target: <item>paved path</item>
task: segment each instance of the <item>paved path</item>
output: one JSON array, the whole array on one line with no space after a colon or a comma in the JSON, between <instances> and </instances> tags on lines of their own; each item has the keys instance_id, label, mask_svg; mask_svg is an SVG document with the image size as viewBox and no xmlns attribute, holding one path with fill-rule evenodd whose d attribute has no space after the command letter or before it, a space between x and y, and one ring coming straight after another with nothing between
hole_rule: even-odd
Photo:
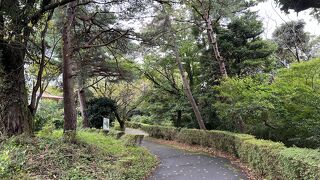
<instances>
[{"instance_id":1,"label":"paved path","mask_svg":"<svg viewBox=\"0 0 320 180\"><path fill-rule=\"evenodd\" d=\"M148 149L154 154L158 156L160 160L160 164L153 173L147 180L159 180L163 179L168 180L200 180L204 179L211 180L230 180L247 179L245 175L231 164L230 161L224 158L214 157L209 156L204 154L192 153L177 149L169 146L158 144L152 141L144 140L141 145ZM140 134L145 132L139 130L131 129L127 128L126 133Z\"/></svg>"}]
</instances>

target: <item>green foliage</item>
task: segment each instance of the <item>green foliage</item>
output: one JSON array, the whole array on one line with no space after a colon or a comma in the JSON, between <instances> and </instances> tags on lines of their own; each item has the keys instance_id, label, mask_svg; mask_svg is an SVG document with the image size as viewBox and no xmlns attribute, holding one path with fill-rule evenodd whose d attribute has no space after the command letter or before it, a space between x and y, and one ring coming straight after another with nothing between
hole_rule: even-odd
<instances>
[{"instance_id":1,"label":"green foliage","mask_svg":"<svg viewBox=\"0 0 320 180\"><path fill-rule=\"evenodd\" d=\"M175 128L176 133L173 137L173 139L183 143L200 145L206 147L210 147L216 150L224 152L236 157L248 164L249 167L253 169L263 177L267 179L316 179L320 177L320 151L318 150L299 148L286 148L283 143L281 143L265 140L256 139L254 136L246 134L240 134L224 131L219 131L215 130L207 131L196 129L180 129ZM134 127L139 127L149 133L150 136L157 138L162 138L166 137L160 130L168 127L152 126L141 124L132 124L127 125Z\"/></svg>"},{"instance_id":2,"label":"green foliage","mask_svg":"<svg viewBox=\"0 0 320 180\"><path fill-rule=\"evenodd\" d=\"M136 116L132 116L130 120L133 122L148 124L150 124L154 123L153 120L154 122L154 118L150 116L140 115L134 115Z\"/></svg>"},{"instance_id":3,"label":"green foliage","mask_svg":"<svg viewBox=\"0 0 320 180\"><path fill-rule=\"evenodd\" d=\"M316 179L320 178L319 161L320 163L319 153L320 153L319 149L313 150L309 149L293 148L287 148L280 151L281 156L281 160L278 165L283 167L283 170L280 172L289 179Z\"/></svg>"},{"instance_id":4,"label":"green foliage","mask_svg":"<svg viewBox=\"0 0 320 180\"><path fill-rule=\"evenodd\" d=\"M87 111L89 119L89 123L90 127L101 129L103 125L103 117L109 117L112 122L113 117L111 114L117 110L117 107L116 102L108 98L94 98L96 99L92 99L86 104L88 105L88 109Z\"/></svg>"},{"instance_id":5,"label":"green foliage","mask_svg":"<svg viewBox=\"0 0 320 180\"><path fill-rule=\"evenodd\" d=\"M208 144L205 142L203 142L207 140L203 139L204 135L207 132L203 130L189 129L181 129L179 133L177 135L176 139L180 142L186 143L189 144L195 144L203 146L207 146L210 144Z\"/></svg>"},{"instance_id":6,"label":"green foliage","mask_svg":"<svg viewBox=\"0 0 320 180\"><path fill-rule=\"evenodd\" d=\"M161 138L167 140L173 140L175 137L178 131L177 132L177 128L171 127L160 126L154 125L144 125L146 126L142 126L141 129L147 132L148 132L151 137Z\"/></svg>"},{"instance_id":7,"label":"green foliage","mask_svg":"<svg viewBox=\"0 0 320 180\"><path fill-rule=\"evenodd\" d=\"M77 143L68 143L61 141L62 131L54 131L52 134L34 138L19 136L13 137L0 142L0 179L15 179L19 178L26 179L111 179L142 179L153 169L157 162L155 157L146 150L140 147L127 147L123 141L117 140L109 136L106 136L102 133L82 131L77 132Z\"/></svg>"},{"instance_id":8,"label":"green foliage","mask_svg":"<svg viewBox=\"0 0 320 180\"><path fill-rule=\"evenodd\" d=\"M39 108L36 114L34 122L35 126L35 131L39 131L45 126L51 126L51 124L53 124L56 130L57 129L63 128L63 122L64 124L63 115L63 106L61 102L57 102L52 100L48 100L42 99L39 105Z\"/></svg>"},{"instance_id":9,"label":"green foliage","mask_svg":"<svg viewBox=\"0 0 320 180\"><path fill-rule=\"evenodd\" d=\"M140 128L145 131L149 134L149 136L153 137L160 138L168 140L174 140L179 130L178 129L180 128L177 128L165 126L150 125L137 123L126 122L126 126L128 127L135 128Z\"/></svg>"},{"instance_id":10,"label":"green foliage","mask_svg":"<svg viewBox=\"0 0 320 180\"><path fill-rule=\"evenodd\" d=\"M140 99L141 103L138 108L146 115L145 117L149 116L150 117L141 120L145 121L144 123L165 125L172 124L176 126L184 126L188 124L193 121L190 115L192 111L187 100L182 90L182 84L180 76L177 68L175 64L175 60L172 54L168 54L168 55L160 59L156 54L152 53L144 56L144 63L141 69L145 78L150 82L149 88L143 93ZM181 47L180 51L184 60L189 61L185 68L188 69L188 65L190 65L190 61L193 61L196 54L192 54L194 46L191 41L187 41L181 42ZM182 116L180 120L178 120L178 111L182 111ZM192 76L188 72L190 81L192 81ZM152 122L145 122L149 120Z\"/></svg>"},{"instance_id":11,"label":"green foliage","mask_svg":"<svg viewBox=\"0 0 320 180\"><path fill-rule=\"evenodd\" d=\"M215 92L211 88L219 83L219 65L212 55L211 47L208 50L208 45L207 34L200 28L196 27L188 28L191 25L185 22L195 21L198 25L203 25L202 17L199 16L203 8L209 9L213 28L218 37L218 47L227 65L228 74L231 76L244 76L248 74L255 74L263 72L271 72L275 66L275 59L271 56L276 49L276 45L270 41L263 40L260 36L263 31L263 23L258 20L257 13L250 10L250 7L255 5L258 1L254 1L228 0L222 2L214 0L201 3L196 1L182 1L185 7L177 8L171 14L180 21L173 21L172 27L177 30L177 44L179 48L179 52L185 73L190 85L194 97L197 103L206 126L209 129L214 129L223 123L217 116L216 110L212 107L212 102L216 101ZM141 70L145 78L150 81L152 85L142 94L139 108L145 115L151 117L144 119L134 119L133 121L142 121L145 123L159 125L172 125L176 127L197 128L196 118L188 101L184 94L181 80L179 76L173 53L168 50L169 48L164 41L166 35L161 34L160 30L166 30L163 12L157 12L156 17L146 29L144 33L148 35L152 34L156 37L160 36L155 43L159 46L153 48L144 57L144 61L141 66ZM191 17L185 15L186 12L190 12ZM194 11L198 8L198 12Z\"/></svg>"},{"instance_id":12,"label":"green foliage","mask_svg":"<svg viewBox=\"0 0 320 180\"><path fill-rule=\"evenodd\" d=\"M258 16L256 12L245 11L240 17L236 17L232 18L231 22L227 26L227 28L219 27L217 32L218 34L218 39L221 51L223 56L227 61L229 75L233 76L236 75L240 76L248 74L255 74L261 72L267 72L271 70L275 67L274 64L275 59L271 58L270 55L274 53L276 49L276 45L270 41L264 40L260 37L259 37L263 31L263 23L258 20Z\"/></svg>"},{"instance_id":13,"label":"green foliage","mask_svg":"<svg viewBox=\"0 0 320 180\"><path fill-rule=\"evenodd\" d=\"M17 141L19 141L24 138L28 138L26 137L19 136L14 138L13 138L0 143L0 177L1 179L5 178L9 178L11 174L13 174L16 172L21 172L23 166L25 161L26 161L26 151L22 148L21 147Z\"/></svg>"},{"instance_id":14,"label":"green foliage","mask_svg":"<svg viewBox=\"0 0 320 180\"><path fill-rule=\"evenodd\" d=\"M41 129L43 130L40 130L37 134L42 137L49 137L51 136L55 129L54 125L52 124L47 124Z\"/></svg>"},{"instance_id":15,"label":"green foliage","mask_svg":"<svg viewBox=\"0 0 320 180\"><path fill-rule=\"evenodd\" d=\"M242 79L236 78L230 78L223 82L216 89L219 93L219 100L214 105L220 117L225 123L221 128L233 131L238 131L243 130L239 126L240 121L244 127L244 132L253 133L259 137L268 138L283 142L289 145L293 145L305 147L319 147L320 138L319 134L320 122L319 109L316 108L320 102L320 95L319 97L320 87L319 74L318 70L320 66L320 59L310 61L293 65L290 69L283 69L279 71L274 79L265 75L261 75L253 77L247 77Z\"/></svg>"},{"instance_id":16,"label":"green foliage","mask_svg":"<svg viewBox=\"0 0 320 180\"><path fill-rule=\"evenodd\" d=\"M115 121L111 123L114 130L119 131L121 131L121 128L119 122Z\"/></svg>"},{"instance_id":17,"label":"green foliage","mask_svg":"<svg viewBox=\"0 0 320 180\"><path fill-rule=\"evenodd\" d=\"M139 179L143 179L155 166L157 162L156 158L152 155L145 149L140 147L126 147L123 141L115 140L113 138L106 136L100 133L100 134L84 132L78 132L78 138L82 141L89 144L96 146L101 149L110 156L117 158L117 159L112 166L105 166L110 169L108 175L109 179L128 179L132 180Z\"/></svg>"},{"instance_id":18,"label":"green foliage","mask_svg":"<svg viewBox=\"0 0 320 180\"><path fill-rule=\"evenodd\" d=\"M137 129L140 129L142 127L142 123L132 122L127 121L126 123L126 127Z\"/></svg>"}]
</instances>

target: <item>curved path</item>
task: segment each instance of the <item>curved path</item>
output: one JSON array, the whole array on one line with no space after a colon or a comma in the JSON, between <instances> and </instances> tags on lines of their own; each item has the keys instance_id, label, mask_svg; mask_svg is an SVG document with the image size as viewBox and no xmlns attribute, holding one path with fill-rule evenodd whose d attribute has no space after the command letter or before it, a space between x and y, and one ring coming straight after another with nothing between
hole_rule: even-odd
<instances>
[{"instance_id":1,"label":"curved path","mask_svg":"<svg viewBox=\"0 0 320 180\"><path fill-rule=\"evenodd\" d=\"M232 165L229 160L225 159L226 158L213 157L203 154L193 153L177 149L170 146L155 143L155 142L144 140L141 145L150 150L153 154L157 155L160 160L160 164L159 165L148 179L149 180L159 180L163 179L168 180L200 180L204 179L217 180L230 180L247 179L244 173L243 173ZM125 133L134 134L146 134L142 131L128 128Z\"/></svg>"}]
</instances>

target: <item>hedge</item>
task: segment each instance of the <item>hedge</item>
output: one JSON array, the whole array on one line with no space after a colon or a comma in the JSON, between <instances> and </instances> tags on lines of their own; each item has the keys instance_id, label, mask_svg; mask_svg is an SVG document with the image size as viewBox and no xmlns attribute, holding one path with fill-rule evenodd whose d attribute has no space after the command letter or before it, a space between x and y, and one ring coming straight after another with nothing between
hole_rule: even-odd
<instances>
[{"instance_id":1,"label":"hedge","mask_svg":"<svg viewBox=\"0 0 320 180\"><path fill-rule=\"evenodd\" d=\"M289 148L285 147L283 143L273 142L274 141L256 139L254 136L246 134L241 134L224 131L210 130L211 131L195 129L181 129L172 127L168 127L135 123L128 122L126 127L139 128L147 132L151 137L160 138L168 140L176 140L176 141L188 144L194 144L212 148L219 151L225 152L239 159L262 176L268 179L320 179L320 149L310 149L293 147Z\"/></svg>"}]
</instances>

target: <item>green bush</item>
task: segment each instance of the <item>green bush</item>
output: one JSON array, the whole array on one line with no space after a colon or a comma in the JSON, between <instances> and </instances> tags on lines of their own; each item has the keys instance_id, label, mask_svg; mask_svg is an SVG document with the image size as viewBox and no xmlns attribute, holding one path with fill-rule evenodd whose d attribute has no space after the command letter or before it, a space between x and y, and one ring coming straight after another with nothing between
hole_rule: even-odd
<instances>
[{"instance_id":1,"label":"green bush","mask_svg":"<svg viewBox=\"0 0 320 180\"><path fill-rule=\"evenodd\" d=\"M141 123L148 123L148 124L152 123L153 119L151 116L139 115L135 115L131 117L131 121Z\"/></svg>"},{"instance_id":2,"label":"green bush","mask_svg":"<svg viewBox=\"0 0 320 180\"><path fill-rule=\"evenodd\" d=\"M101 129L103 125L103 117L108 117L110 118L110 122L112 122L113 118L112 113L116 111L117 110L117 106L115 101L108 98L96 98L91 100L87 103L88 105L88 109L87 111L89 119L89 124L92 129L92 127L94 128Z\"/></svg>"},{"instance_id":3,"label":"green bush","mask_svg":"<svg viewBox=\"0 0 320 180\"><path fill-rule=\"evenodd\" d=\"M320 58L308 61L290 65L290 69L281 69L276 72L276 76L271 79L269 74L261 74L254 76L250 76L243 78L227 78L214 88L216 90L218 101L214 101L214 106L223 124L218 128L230 131L237 131L252 134L258 137L282 142L289 146L293 146L313 148L320 148L320 109L318 107L320 103L320 74L318 70L320 67Z\"/></svg>"},{"instance_id":4,"label":"green bush","mask_svg":"<svg viewBox=\"0 0 320 180\"><path fill-rule=\"evenodd\" d=\"M263 176L266 177L270 177L271 179L275 178L279 178L283 175L280 172L280 167L275 163L279 156L279 151L285 148L285 146L281 143L272 142L272 141L253 139L249 139L242 141L237 148L237 153L239 158L244 162L245 162L257 172ZM281 178L282 179L286 177Z\"/></svg>"},{"instance_id":5,"label":"green bush","mask_svg":"<svg viewBox=\"0 0 320 180\"><path fill-rule=\"evenodd\" d=\"M137 129L141 128L141 124L140 123L132 122L126 122L126 127Z\"/></svg>"},{"instance_id":6,"label":"green bush","mask_svg":"<svg viewBox=\"0 0 320 180\"><path fill-rule=\"evenodd\" d=\"M209 134L205 131L204 130L190 129L181 129L181 130L177 135L176 139L180 142L190 144L195 144L203 146L209 146L208 142L208 138Z\"/></svg>"},{"instance_id":7,"label":"green bush","mask_svg":"<svg viewBox=\"0 0 320 180\"><path fill-rule=\"evenodd\" d=\"M37 133L38 135L44 137L51 136L53 132L55 129L54 124L46 124L42 129L42 130Z\"/></svg>"},{"instance_id":8,"label":"green bush","mask_svg":"<svg viewBox=\"0 0 320 180\"><path fill-rule=\"evenodd\" d=\"M280 156L278 162L278 167L282 167L281 170L281 174L288 179L320 179L320 149L315 150L311 149L301 148L285 148L280 151Z\"/></svg>"},{"instance_id":9,"label":"green bush","mask_svg":"<svg viewBox=\"0 0 320 180\"><path fill-rule=\"evenodd\" d=\"M161 138L167 140L174 140L176 136L179 131L177 128L171 127L160 126L152 125L145 125L141 126L141 129L147 132L148 132L149 136L157 138Z\"/></svg>"},{"instance_id":10,"label":"green bush","mask_svg":"<svg viewBox=\"0 0 320 180\"><path fill-rule=\"evenodd\" d=\"M63 128L64 121L63 118L63 106L61 102L57 102L53 100L44 99L40 101L39 108L37 112L35 117L34 124L35 131L39 131L46 126L50 126L53 124L55 129L59 129Z\"/></svg>"},{"instance_id":11,"label":"green bush","mask_svg":"<svg viewBox=\"0 0 320 180\"><path fill-rule=\"evenodd\" d=\"M208 131L196 129L180 129L169 127L151 125L132 123L130 123L126 126L136 128L140 128L148 133L152 137L170 140L176 140L183 143L200 145L206 147L210 147L216 150L228 153L229 154L240 159L262 176L268 179L320 179L320 150L301 148L286 148L283 143L273 142L274 141L256 139L254 136L246 134L241 134L224 131L220 131L214 130Z\"/></svg>"}]
</instances>

